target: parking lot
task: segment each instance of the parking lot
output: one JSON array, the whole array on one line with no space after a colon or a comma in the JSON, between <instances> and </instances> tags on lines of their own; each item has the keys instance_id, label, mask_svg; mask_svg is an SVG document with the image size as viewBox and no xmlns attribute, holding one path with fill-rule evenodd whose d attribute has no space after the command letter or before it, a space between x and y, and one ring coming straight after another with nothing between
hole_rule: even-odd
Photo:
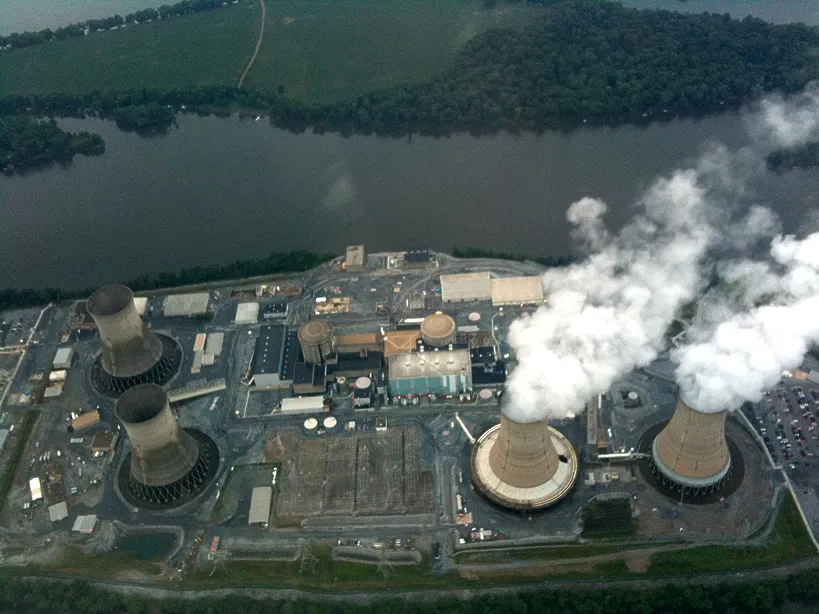
<instances>
[{"instance_id":1,"label":"parking lot","mask_svg":"<svg viewBox=\"0 0 819 614\"><path fill-rule=\"evenodd\" d=\"M793 470L800 464L808 467L819 452L819 430L816 426L819 419L819 385L809 381L790 379L782 380L773 390L766 392L764 397L755 407L755 415L756 425L775 463L783 463L789 469Z\"/></svg>"}]
</instances>

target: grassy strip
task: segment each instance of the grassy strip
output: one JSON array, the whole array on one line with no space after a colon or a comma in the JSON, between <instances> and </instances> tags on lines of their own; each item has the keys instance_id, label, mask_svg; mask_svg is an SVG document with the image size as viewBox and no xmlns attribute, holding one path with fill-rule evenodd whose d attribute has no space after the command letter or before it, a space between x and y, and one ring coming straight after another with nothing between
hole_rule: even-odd
<instances>
[{"instance_id":1,"label":"grassy strip","mask_svg":"<svg viewBox=\"0 0 819 614\"><path fill-rule=\"evenodd\" d=\"M586 544L582 545L548 546L525 548L516 548L505 550L462 551L455 554L455 562L460 564L471 563L483 563L520 561L541 561L546 562L552 560L580 559L638 548L645 548L651 546L644 544L637 545L633 544Z\"/></svg>"},{"instance_id":2,"label":"grassy strip","mask_svg":"<svg viewBox=\"0 0 819 614\"><path fill-rule=\"evenodd\" d=\"M268 0L264 40L258 56L243 86L273 92L281 85L288 94L300 100L329 102L362 94L381 87L429 79L451 63L466 41L491 27L521 28L542 13L542 7L522 5L504 6L502 10L486 11L475 0L418 1L390 0ZM0 93L85 92L95 90L122 90L149 87L165 88L204 85L235 85L251 56L258 34L260 10L256 2L244 3L214 11L181 16L12 51L0 53Z\"/></svg>"},{"instance_id":3,"label":"grassy strip","mask_svg":"<svg viewBox=\"0 0 819 614\"><path fill-rule=\"evenodd\" d=\"M7 497L13 485L16 474L24 453L26 445L41 412L34 410L25 412L21 421L18 426L15 443L4 471L0 480L0 511L5 506Z\"/></svg>"},{"instance_id":4,"label":"grassy strip","mask_svg":"<svg viewBox=\"0 0 819 614\"><path fill-rule=\"evenodd\" d=\"M93 577L103 579L113 579L121 572L136 571L154 576L159 575L161 570L157 563L149 561L140 561L136 553L116 551L90 554L79 548L72 547L52 565L28 565L24 567L16 567L6 568L9 573L23 575L33 573L37 574L85 577Z\"/></svg>"},{"instance_id":5,"label":"grassy strip","mask_svg":"<svg viewBox=\"0 0 819 614\"><path fill-rule=\"evenodd\" d=\"M228 6L216 11L181 16L111 31L94 33L84 37L0 53L0 93L83 92L100 89L120 90L145 87L173 87L213 84L235 85L252 53L258 31L259 7L255 2Z\"/></svg>"},{"instance_id":6,"label":"grassy strip","mask_svg":"<svg viewBox=\"0 0 819 614\"><path fill-rule=\"evenodd\" d=\"M704 546L670 552L660 552L651 556L651 565L648 572L654 574L679 574L716 572L776 565L817 554L792 497L789 493L785 500L771 536L772 543L767 546L754 547L750 546Z\"/></svg>"}]
</instances>

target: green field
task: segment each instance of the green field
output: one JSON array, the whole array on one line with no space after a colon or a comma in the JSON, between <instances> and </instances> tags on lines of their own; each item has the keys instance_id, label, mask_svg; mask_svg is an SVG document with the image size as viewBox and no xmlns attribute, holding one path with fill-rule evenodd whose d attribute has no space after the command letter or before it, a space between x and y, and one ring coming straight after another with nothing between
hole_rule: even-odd
<instances>
[{"instance_id":1,"label":"green field","mask_svg":"<svg viewBox=\"0 0 819 614\"><path fill-rule=\"evenodd\" d=\"M440 72L469 38L490 27L522 27L541 13L542 7L523 5L484 10L480 0L266 0L267 14L264 40L258 57L245 82L245 87L272 90L281 85L294 97L310 101L329 101L355 95L383 86L420 80ZM0 94L66 91L83 92L98 89L121 90L146 86L235 85L252 54L258 34L260 10L257 2L245 2L213 11L174 18L8 52L0 53Z\"/></svg>"},{"instance_id":2,"label":"green field","mask_svg":"<svg viewBox=\"0 0 819 614\"><path fill-rule=\"evenodd\" d=\"M187 15L106 32L98 32L82 38L54 42L0 54L0 94L64 91L83 92L98 89L120 90L149 86L172 87L176 86L222 84L235 85L252 53L258 32L259 6L255 3L241 3L210 12Z\"/></svg>"},{"instance_id":3,"label":"green field","mask_svg":"<svg viewBox=\"0 0 819 614\"><path fill-rule=\"evenodd\" d=\"M299 0L267 0L267 19L264 39L259 56L245 83L250 88L269 89L283 84L288 94L303 100L326 102L364 93L380 87L422 80L441 72L470 38L491 27L520 28L542 13L541 7L522 5L505 5L493 10L482 9L482 3L471 0Z\"/></svg>"}]
</instances>

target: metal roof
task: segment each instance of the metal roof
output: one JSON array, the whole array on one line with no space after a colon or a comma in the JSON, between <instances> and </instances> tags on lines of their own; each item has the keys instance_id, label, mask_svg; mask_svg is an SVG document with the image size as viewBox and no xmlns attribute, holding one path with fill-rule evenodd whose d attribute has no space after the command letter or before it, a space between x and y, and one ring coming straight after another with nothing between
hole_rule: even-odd
<instances>
[{"instance_id":1,"label":"metal roof","mask_svg":"<svg viewBox=\"0 0 819 614\"><path fill-rule=\"evenodd\" d=\"M73 355L73 350L69 347L64 347L58 349L56 353L52 364L56 368L66 368L70 366L71 359Z\"/></svg>"},{"instance_id":2,"label":"metal roof","mask_svg":"<svg viewBox=\"0 0 819 614\"><path fill-rule=\"evenodd\" d=\"M245 302L247 303L242 303L237 306L235 321L236 324L252 324L257 323L260 309L259 303L255 302Z\"/></svg>"},{"instance_id":3,"label":"metal roof","mask_svg":"<svg viewBox=\"0 0 819 614\"><path fill-rule=\"evenodd\" d=\"M389 357L389 375L390 379L416 378L458 375L471 375L470 358L469 350L464 349L451 350L416 352L408 354L393 355Z\"/></svg>"},{"instance_id":4,"label":"metal roof","mask_svg":"<svg viewBox=\"0 0 819 614\"><path fill-rule=\"evenodd\" d=\"M495 279L491 280L491 294L493 305L529 304L543 302L544 296L541 282L539 277L535 276L523 276L519 277L510 277Z\"/></svg>"},{"instance_id":5,"label":"metal roof","mask_svg":"<svg viewBox=\"0 0 819 614\"><path fill-rule=\"evenodd\" d=\"M309 396L305 397L296 397L283 399L281 409L282 413L301 413L320 412L324 410L324 400L322 396Z\"/></svg>"},{"instance_id":6,"label":"metal roof","mask_svg":"<svg viewBox=\"0 0 819 614\"><path fill-rule=\"evenodd\" d=\"M385 357L412 352L416 349L417 342L421 334L419 329L410 330L390 331L384 334L384 351Z\"/></svg>"},{"instance_id":7,"label":"metal roof","mask_svg":"<svg viewBox=\"0 0 819 614\"><path fill-rule=\"evenodd\" d=\"M259 336L256 341L253 359L253 374L278 374L282 351L285 330L283 326L277 325L270 325L261 327Z\"/></svg>"},{"instance_id":8,"label":"metal roof","mask_svg":"<svg viewBox=\"0 0 819 614\"><path fill-rule=\"evenodd\" d=\"M363 268L366 264L366 253L364 245L357 245L353 246L346 246L345 265L347 269L354 268Z\"/></svg>"},{"instance_id":9,"label":"metal roof","mask_svg":"<svg viewBox=\"0 0 819 614\"><path fill-rule=\"evenodd\" d=\"M211 333L208 335L205 347L205 353L215 356L219 356L221 354L224 340L224 333L220 332L215 333Z\"/></svg>"},{"instance_id":10,"label":"metal roof","mask_svg":"<svg viewBox=\"0 0 819 614\"><path fill-rule=\"evenodd\" d=\"M49 516L51 522L57 522L67 517L68 517L68 512L67 503L64 501L52 505L48 508Z\"/></svg>"},{"instance_id":11,"label":"metal roof","mask_svg":"<svg viewBox=\"0 0 819 614\"><path fill-rule=\"evenodd\" d=\"M440 275L442 300L446 302L455 301L488 300L492 298L492 291L491 280L489 272L477 272L472 273L444 275Z\"/></svg>"},{"instance_id":12,"label":"metal roof","mask_svg":"<svg viewBox=\"0 0 819 614\"><path fill-rule=\"evenodd\" d=\"M163 311L164 315L169 317L180 316L189 316L203 314L207 313L210 297L209 293L203 293L183 294L171 295L165 298L163 305Z\"/></svg>"},{"instance_id":13,"label":"metal roof","mask_svg":"<svg viewBox=\"0 0 819 614\"><path fill-rule=\"evenodd\" d=\"M72 531L88 534L92 533L96 525L97 519L97 515L86 515L77 517L72 528Z\"/></svg>"},{"instance_id":14,"label":"metal roof","mask_svg":"<svg viewBox=\"0 0 819 614\"><path fill-rule=\"evenodd\" d=\"M267 524L269 519L272 497L272 487L268 486L262 486L253 488L249 515L248 524L256 524L260 523Z\"/></svg>"}]
</instances>

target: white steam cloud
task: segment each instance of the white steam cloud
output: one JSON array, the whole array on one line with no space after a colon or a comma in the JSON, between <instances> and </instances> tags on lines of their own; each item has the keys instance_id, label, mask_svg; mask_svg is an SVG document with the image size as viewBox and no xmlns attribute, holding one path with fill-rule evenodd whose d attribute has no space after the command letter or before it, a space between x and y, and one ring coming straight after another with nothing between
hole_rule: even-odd
<instances>
[{"instance_id":1,"label":"white steam cloud","mask_svg":"<svg viewBox=\"0 0 819 614\"><path fill-rule=\"evenodd\" d=\"M735 211L748 200L747 179L763 169L763 159L752 151L797 146L819 136L819 88L812 86L803 94L789 99L768 97L748 120L754 146L732 155L721 148L701 158L693 169L678 171L656 182L639 201L640 213L615 236L604 227L605 202L587 197L571 205L566 216L574 228L573 237L593 252L585 261L562 269L550 270L541 278L549 303L511 324L508 339L519 362L509 379L503 411L510 418L523 423L578 414L594 396L609 389L614 380L634 368L648 364L665 348L665 333L682 305L701 297L705 280L715 268L724 283L720 293L711 292L688 336L689 343L672 354L679 363L677 376L684 399L701 411L721 411L755 398L779 378L783 369L799 365L809 345L819 337L819 233L801 241L791 237L777 237L779 222L769 210L755 205L741 220L732 220ZM738 259L737 254L753 253L763 241L771 248L766 260Z\"/></svg>"},{"instance_id":2,"label":"white steam cloud","mask_svg":"<svg viewBox=\"0 0 819 614\"><path fill-rule=\"evenodd\" d=\"M739 262L727 269L726 282L740 285L729 295L723 295L709 311L722 313L721 321L706 317L688 332L690 342L671 353L679 364L676 375L682 397L698 411L713 412L738 408L744 401L758 401L765 390L776 384L784 370L799 367L811 344L819 342L819 232L800 241L791 236L774 238L771 247L769 261ZM758 302L765 302L757 306L747 306Z\"/></svg>"}]
</instances>

